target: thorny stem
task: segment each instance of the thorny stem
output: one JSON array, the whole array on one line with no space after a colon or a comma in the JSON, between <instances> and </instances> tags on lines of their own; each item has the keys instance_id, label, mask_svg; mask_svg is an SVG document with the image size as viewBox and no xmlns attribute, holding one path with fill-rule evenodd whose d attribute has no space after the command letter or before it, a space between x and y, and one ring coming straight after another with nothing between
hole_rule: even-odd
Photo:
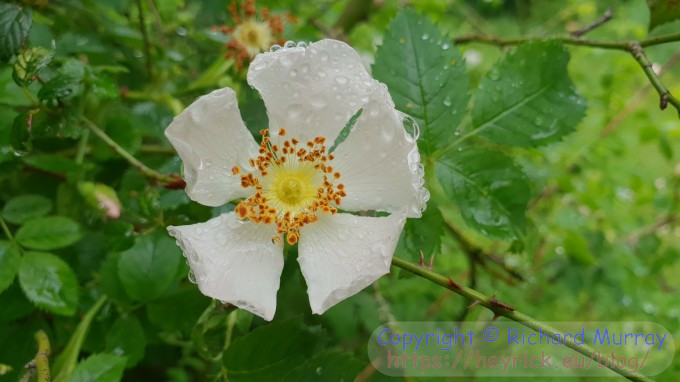
<instances>
[{"instance_id":1,"label":"thorny stem","mask_svg":"<svg viewBox=\"0 0 680 382\"><path fill-rule=\"evenodd\" d=\"M37 382L50 382L51 378L49 364L49 357L51 352L49 339L44 331L41 330L35 333L35 337L38 347L38 351L35 357L35 364L37 371Z\"/></svg>"},{"instance_id":2,"label":"thorny stem","mask_svg":"<svg viewBox=\"0 0 680 382\"><path fill-rule=\"evenodd\" d=\"M119 145L95 124L86 118L81 118L82 122L96 135L101 139L118 154L126 160L146 176L151 179L166 183L171 183L177 181L175 177L170 175L162 174L148 167L141 162Z\"/></svg>"},{"instance_id":3,"label":"thorny stem","mask_svg":"<svg viewBox=\"0 0 680 382\"><path fill-rule=\"evenodd\" d=\"M459 284L450 278L437 273L400 258L393 257L392 262L393 266L400 268L448 289L473 301L473 303L483 306L492 311L495 316L502 316L514 321L536 331L540 330L551 337L560 333L560 337L564 337L563 333L555 328L518 311L513 307L499 301L494 297L489 297L481 293L476 290ZM639 373L632 373L625 369L618 366L617 364L607 366L609 369L632 381L648 382L652 382L651 379ZM591 346L578 344L571 338L567 338L564 345L590 358L595 351Z\"/></svg>"}]
</instances>

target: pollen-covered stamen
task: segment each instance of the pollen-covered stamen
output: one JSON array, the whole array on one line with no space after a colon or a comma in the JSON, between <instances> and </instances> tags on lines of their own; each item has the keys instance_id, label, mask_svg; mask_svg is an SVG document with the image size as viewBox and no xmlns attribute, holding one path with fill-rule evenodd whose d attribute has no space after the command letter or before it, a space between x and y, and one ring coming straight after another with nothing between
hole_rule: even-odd
<instances>
[{"instance_id":1,"label":"pollen-covered stamen","mask_svg":"<svg viewBox=\"0 0 680 382\"><path fill-rule=\"evenodd\" d=\"M318 220L318 212L336 214L342 198L347 195L343 184L333 184L342 176L328 163L334 159L332 155L326 153L325 137L317 137L303 145L295 138L285 139L286 133L285 129L280 129L274 143L267 130L260 131L262 138L258 156L249 160L250 165L259 172L259 177L249 173L241 176L241 187L255 189L255 194L238 204L235 211L241 219L248 219L256 223L274 223L277 227L277 234L272 241L280 241L280 235L284 233L289 244L294 244L299 240L301 227ZM242 171L236 165L232 170L232 174L237 175Z\"/></svg>"}]
</instances>

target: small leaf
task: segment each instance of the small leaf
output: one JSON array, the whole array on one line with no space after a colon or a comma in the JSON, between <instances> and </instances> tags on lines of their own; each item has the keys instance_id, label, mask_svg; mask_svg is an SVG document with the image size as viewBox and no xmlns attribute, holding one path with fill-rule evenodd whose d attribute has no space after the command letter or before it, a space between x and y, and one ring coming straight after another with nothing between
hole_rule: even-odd
<instances>
[{"instance_id":1,"label":"small leaf","mask_svg":"<svg viewBox=\"0 0 680 382\"><path fill-rule=\"evenodd\" d=\"M52 208L52 203L50 199L40 195L21 195L9 200L2 210L2 216L8 221L14 224L21 224L30 219L40 217L46 215Z\"/></svg>"},{"instance_id":2,"label":"small leaf","mask_svg":"<svg viewBox=\"0 0 680 382\"><path fill-rule=\"evenodd\" d=\"M472 122L479 135L495 143L526 147L543 145L554 142L573 131L585 114L585 100L576 93L568 75L567 65L569 60L569 53L557 42L534 42L521 45L506 55L504 59L497 63L480 82L472 111Z\"/></svg>"},{"instance_id":3,"label":"small leaf","mask_svg":"<svg viewBox=\"0 0 680 382\"><path fill-rule=\"evenodd\" d=\"M122 378L126 362L125 357L111 354L96 354L89 357L79 364L77 366L68 380L70 382L119 382Z\"/></svg>"},{"instance_id":4,"label":"small leaf","mask_svg":"<svg viewBox=\"0 0 680 382\"><path fill-rule=\"evenodd\" d=\"M680 3L676 0L646 0L650 11L650 16L649 31L660 25L679 19L680 19Z\"/></svg>"},{"instance_id":5,"label":"small leaf","mask_svg":"<svg viewBox=\"0 0 680 382\"><path fill-rule=\"evenodd\" d=\"M28 8L24 8L18 5L5 3L0 3L0 62L8 62L10 58L17 53L21 45L27 37L32 24L32 11Z\"/></svg>"},{"instance_id":6,"label":"small leaf","mask_svg":"<svg viewBox=\"0 0 680 382\"><path fill-rule=\"evenodd\" d=\"M461 54L448 37L442 35L439 29L426 17L411 11L401 11L390 24L383 43L378 49L373 67L373 74L376 79L386 84L395 103L397 109L413 117L420 124L421 136L419 145L424 152L430 153L449 144L455 133L456 128L464 117L469 97L468 90L468 79Z\"/></svg>"},{"instance_id":7,"label":"small leaf","mask_svg":"<svg viewBox=\"0 0 680 382\"><path fill-rule=\"evenodd\" d=\"M62 99L67 97L73 93L82 79L73 75L59 74L44 84L38 93L39 100L43 100Z\"/></svg>"},{"instance_id":8,"label":"small leaf","mask_svg":"<svg viewBox=\"0 0 680 382\"><path fill-rule=\"evenodd\" d=\"M24 163L34 168L52 173L69 175L78 173L81 169L81 168L74 160L56 155L42 154L38 155L33 155L23 158Z\"/></svg>"},{"instance_id":9,"label":"small leaf","mask_svg":"<svg viewBox=\"0 0 680 382\"><path fill-rule=\"evenodd\" d=\"M151 234L139 237L134 246L121 254L118 265L119 276L125 290L129 296L138 301L150 301L160 297L173 282L181 259L180 249L167 234L158 231Z\"/></svg>"},{"instance_id":10,"label":"small leaf","mask_svg":"<svg viewBox=\"0 0 680 382\"><path fill-rule=\"evenodd\" d=\"M27 298L39 307L60 315L73 315L77 307L78 282L74 273L70 266L58 257L52 254L39 252L27 252L22 258L19 270L19 280L22 288Z\"/></svg>"},{"instance_id":11,"label":"small leaf","mask_svg":"<svg viewBox=\"0 0 680 382\"><path fill-rule=\"evenodd\" d=\"M15 154L20 155L26 155L32 151L33 145L31 132L32 128L33 114L29 112L23 112L15 117L10 135L10 145Z\"/></svg>"},{"instance_id":12,"label":"small leaf","mask_svg":"<svg viewBox=\"0 0 680 382\"><path fill-rule=\"evenodd\" d=\"M266 381L275 380L281 376L283 366L299 364L314 354L314 345L323 346L317 333L298 319L281 320L256 329L249 333L233 341L229 348L224 352L224 363L229 372L229 381Z\"/></svg>"},{"instance_id":13,"label":"small leaf","mask_svg":"<svg viewBox=\"0 0 680 382\"><path fill-rule=\"evenodd\" d=\"M18 271L21 261L21 256L17 247L6 241L0 241L0 293L7 289L13 281Z\"/></svg>"},{"instance_id":14,"label":"small leaf","mask_svg":"<svg viewBox=\"0 0 680 382\"><path fill-rule=\"evenodd\" d=\"M520 168L515 165L510 158L498 152L482 149L468 148L461 151L454 151L439 160L435 165L436 176L446 195L452 199L459 207L463 216L468 224L486 235L503 238L518 237L525 226L525 210L530 197L530 191L527 178Z\"/></svg>"},{"instance_id":15,"label":"small leaf","mask_svg":"<svg viewBox=\"0 0 680 382\"><path fill-rule=\"evenodd\" d=\"M416 261L420 261L420 252L422 251L423 255L428 258L434 254L440 253L442 229L444 226L444 220L441 213L436 204L429 202L427 208L420 219L408 219L403 231L403 244L406 248L406 252L410 255L412 260Z\"/></svg>"},{"instance_id":16,"label":"small leaf","mask_svg":"<svg viewBox=\"0 0 680 382\"><path fill-rule=\"evenodd\" d=\"M126 367L133 367L143 359L146 345L146 341L143 328L138 319L134 316L120 316L109 330L106 340L106 351L116 355L125 356L127 359Z\"/></svg>"},{"instance_id":17,"label":"small leaf","mask_svg":"<svg viewBox=\"0 0 680 382\"><path fill-rule=\"evenodd\" d=\"M81 238L81 234L79 225L69 218L61 216L50 216L31 220L19 228L16 235L16 239L22 246L33 249L44 250L63 248L68 246L76 242Z\"/></svg>"},{"instance_id":18,"label":"small leaf","mask_svg":"<svg viewBox=\"0 0 680 382\"><path fill-rule=\"evenodd\" d=\"M20 86L24 87L29 85L36 79L39 74L53 59L53 53L46 49L41 47L32 47L23 51L17 58L12 75L15 82Z\"/></svg>"}]
</instances>

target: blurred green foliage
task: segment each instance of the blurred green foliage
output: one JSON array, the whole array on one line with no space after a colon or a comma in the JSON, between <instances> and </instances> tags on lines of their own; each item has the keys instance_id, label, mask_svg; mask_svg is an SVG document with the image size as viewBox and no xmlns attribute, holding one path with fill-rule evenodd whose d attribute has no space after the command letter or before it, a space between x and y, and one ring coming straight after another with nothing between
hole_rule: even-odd
<instances>
[{"instance_id":1,"label":"blurred green foliage","mask_svg":"<svg viewBox=\"0 0 680 382\"><path fill-rule=\"evenodd\" d=\"M319 317L310 313L304 281L296 263L296 248L287 248L275 322L267 324L258 317L208 299L187 279L188 268L164 227L204 221L234 207L209 208L195 203L165 180L139 171L87 128L90 120L123 149L158 174L180 174L180 162L162 134L171 119L198 96L225 85L236 89L243 118L252 133L268 126L262 99L245 83L246 70L225 57L230 36L213 27L234 26L225 0L29 0L0 3L0 196L4 239L0 240L0 364L12 367L0 380L18 381L36 351L33 334L42 328L51 340L53 378L74 381L169 381L354 380L380 381L388 378L372 372L366 356L366 342L373 329L387 320L488 320L493 314L480 308L464 310L469 302L447 290L398 270ZM325 1L259 0L274 15L292 14L297 20L285 19L283 34L285 40L314 41L326 36L345 39L359 51L375 78L387 84L398 109L414 117L421 129L420 147L432 200L422 219L408 221L395 256L415 261L433 256L435 270L490 295L494 294L540 320L655 321L680 338L680 228L677 224L680 207L680 123L673 109L659 111L659 98L635 60L626 52L535 42L512 49L472 43L453 46L453 35L532 36L565 35L592 22L612 6L616 17L586 36L603 40L640 39L679 31L678 8L660 11L668 2L639 0L616 1L440 0ZM680 42L645 49L670 91L680 95ZM656 379L675 382L680 375L680 363L676 362Z\"/></svg>"}]
</instances>

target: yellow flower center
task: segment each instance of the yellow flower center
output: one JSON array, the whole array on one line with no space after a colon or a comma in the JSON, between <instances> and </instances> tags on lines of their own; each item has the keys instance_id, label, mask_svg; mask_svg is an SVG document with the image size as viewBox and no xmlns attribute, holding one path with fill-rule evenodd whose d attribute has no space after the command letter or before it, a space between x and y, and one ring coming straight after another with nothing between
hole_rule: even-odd
<instances>
[{"instance_id":1,"label":"yellow flower center","mask_svg":"<svg viewBox=\"0 0 680 382\"><path fill-rule=\"evenodd\" d=\"M233 33L233 38L244 47L250 56L254 56L259 53L268 49L273 44L274 40L271 29L268 23L264 22L259 22L253 19L246 19L244 22L237 26Z\"/></svg>"},{"instance_id":2,"label":"yellow flower center","mask_svg":"<svg viewBox=\"0 0 680 382\"><path fill-rule=\"evenodd\" d=\"M325 138L319 136L303 145L296 139L286 140L278 139L282 147L272 143L267 130L262 130L263 137L258 158L250 158L250 165L259 171L259 177L251 173L241 176L241 185L245 188L255 188L255 194L237 205L236 212L241 219L247 219L256 223L277 224L277 234L272 240L280 242L280 235L285 234L288 242L292 245L298 241L300 235L299 228L318 220L317 212L336 214L342 197L347 196L343 184L334 185L334 181L340 178L340 173L334 171L330 163L334 159L333 154L326 154ZM233 175L241 174L241 169L236 165L232 170ZM286 136L285 129L280 130L278 137Z\"/></svg>"}]
</instances>

